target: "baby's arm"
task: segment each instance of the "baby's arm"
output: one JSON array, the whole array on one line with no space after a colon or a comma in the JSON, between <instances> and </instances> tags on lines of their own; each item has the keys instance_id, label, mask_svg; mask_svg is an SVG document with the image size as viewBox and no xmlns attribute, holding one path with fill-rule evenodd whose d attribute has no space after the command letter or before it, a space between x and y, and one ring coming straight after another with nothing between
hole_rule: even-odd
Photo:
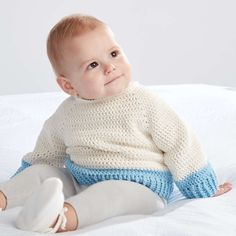
<instances>
[{"instance_id":1,"label":"baby's arm","mask_svg":"<svg viewBox=\"0 0 236 236\"><path fill-rule=\"evenodd\" d=\"M176 184L185 197L190 198L201 198L205 197L218 196L230 190L231 186L225 183L222 188L217 191L218 187L217 179L214 171L207 160L200 144L192 130L185 122L181 120L177 114L160 98L157 97L155 101L148 107L149 111L148 115L150 123L149 121L150 132L153 139L158 148L163 151L165 165L168 167L172 174Z\"/></svg>"}]
</instances>

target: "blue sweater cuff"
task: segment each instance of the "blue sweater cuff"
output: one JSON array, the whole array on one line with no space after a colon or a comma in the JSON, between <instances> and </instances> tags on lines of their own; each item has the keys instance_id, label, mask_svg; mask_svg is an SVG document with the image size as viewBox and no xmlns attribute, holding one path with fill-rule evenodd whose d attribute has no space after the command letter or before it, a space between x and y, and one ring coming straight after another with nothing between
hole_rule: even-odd
<instances>
[{"instance_id":1,"label":"blue sweater cuff","mask_svg":"<svg viewBox=\"0 0 236 236\"><path fill-rule=\"evenodd\" d=\"M21 172L25 169L29 167L30 165L31 167L31 164L23 160L21 162L21 166L17 169L16 173L11 177L13 177Z\"/></svg>"},{"instance_id":2,"label":"blue sweater cuff","mask_svg":"<svg viewBox=\"0 0 236 236\"><path fill-rule=\"evenodd\" d=\"M213 196L216 192L218 187L217 179L215 174L214 171L210 165L209 163L207 166L196 172L188 176L182 180L181 181L177 181L176 184L179 189L186 198L205 198Z\"/></svg>"}]
</instances>

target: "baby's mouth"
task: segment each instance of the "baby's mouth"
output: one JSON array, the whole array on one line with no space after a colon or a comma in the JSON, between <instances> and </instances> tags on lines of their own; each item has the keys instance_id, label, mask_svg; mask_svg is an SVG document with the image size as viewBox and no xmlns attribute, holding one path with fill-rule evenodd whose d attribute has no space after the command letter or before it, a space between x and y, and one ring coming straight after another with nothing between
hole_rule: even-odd
<instances>
[{"instance_id":1,"label":"baby's mouth","mask_svg":"<svg viewBox=\"0 0 236 236\"><path fill-rule=\"evenodd\" d=\"M120 75L115 77L106 83L104 84L107 85L118 79L122 76L124 75L122 74Z\"/></svg>"}]
</instances>

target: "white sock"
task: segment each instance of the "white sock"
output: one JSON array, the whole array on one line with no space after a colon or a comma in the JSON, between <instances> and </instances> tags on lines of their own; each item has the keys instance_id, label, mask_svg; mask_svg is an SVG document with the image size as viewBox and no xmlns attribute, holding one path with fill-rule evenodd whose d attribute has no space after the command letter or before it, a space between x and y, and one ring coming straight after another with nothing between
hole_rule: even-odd
<instances>
[{"instance_id":1,"label":"white sock","mask_svg":"<svg viewBox=\"0 0 236 236\"><path fill-rule=\"evenodd\" d=\"M63 225L65 228L66 219L64 215L64 196L62 191L63 187L62 181L58 178L53 178L48 179L44 181L40 187L26 200L25 204L17 217L16 222L16 226L21 229L28 231L32 231L44 233L51 232L55 232ZM54 228L50 228L57 218L58 218L57 222Z\"/></svg>"}]
</instances>

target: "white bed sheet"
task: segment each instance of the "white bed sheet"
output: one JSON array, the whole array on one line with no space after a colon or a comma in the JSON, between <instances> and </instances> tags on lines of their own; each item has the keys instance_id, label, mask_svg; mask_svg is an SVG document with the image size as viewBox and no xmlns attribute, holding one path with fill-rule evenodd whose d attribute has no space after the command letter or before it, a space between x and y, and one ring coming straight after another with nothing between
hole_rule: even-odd
<instances>
[{"instance_id":1,"label":"white bed sheet","mask_svg":"<svg viewBox=\"0 0 236 236\"><path fill-rule=\"evenodd\" d=\"M198 85L181 85L153 86L149 87L152 91L156 92L160 95L192 126L200 139L208 157L216 170L220 182L229 181L233 184L233 190L226 194L216 198L189 200L183 199L178 190L174 191L170 205L164 210L153 215L149 216L136 215L116 217L100 223L75 232L59 234L62 235L86 235L90 236L107 235L112 236L129 235L188 236L198 235L215 236L219 235L236 236L236 230L236 113L236 89L224 87L205 85ZM9 178L15 171L19 167L21 158L25 153L31 151L44 121L55 109L66 96L65 94L58 92L52 93L30 94L0 96L0 180L1 182ZM16 208L0 213L0 236L22 236L41 235L41 234L30 232L26 232L16 229L14 223L15 218L20 208Z\"/></svg>"}]
</instances>

